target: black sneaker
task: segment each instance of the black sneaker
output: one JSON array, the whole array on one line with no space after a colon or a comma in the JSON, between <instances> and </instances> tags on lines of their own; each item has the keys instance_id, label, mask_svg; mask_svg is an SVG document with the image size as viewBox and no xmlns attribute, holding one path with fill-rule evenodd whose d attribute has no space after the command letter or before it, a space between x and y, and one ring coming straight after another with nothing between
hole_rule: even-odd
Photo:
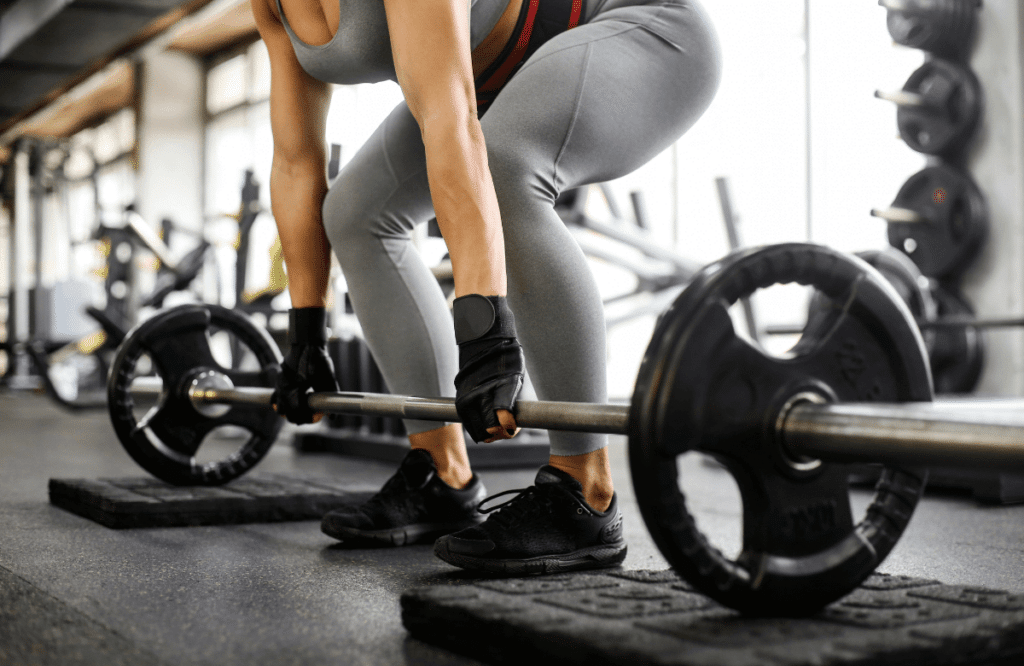
<instances>
[{"instance_id":1,"label":"black sneaker","mask_svg":"<svg viewBox=\"0 0 1024 666\"><path fill-rule=\"evenodd\" d=\"M510 501L489 509L480 509L481 513L492 513L484 523L438 539L433 550L439 558L458 567L504 574L548 573L617 566L624 560L627 548L622 535L622 521L615 496L606 512L596 511L584 500L580 483L568 474L551 466L543 466L537 474L534 486L520 490L511 490L486 498L484 502L504 494L520 493Z\"/></svg>"},{"instance_id":2,"label":"black sneaker","mask_svg":"<svg viewBox=\"0 0 1024 666\"><path fill-rule=\"evenodd\" d=\"M475 475L464 489L454 489L439 478L436 466L429 453L418 448L408 453L397 471L372 498L360 506L342 507L327 513L322 519L321 530L329 536L343 541L372 542L397 546L432 541L439 536L479 524L485 518L476 511L486 492L481 480Z\"/></svg>"}]
</instances>

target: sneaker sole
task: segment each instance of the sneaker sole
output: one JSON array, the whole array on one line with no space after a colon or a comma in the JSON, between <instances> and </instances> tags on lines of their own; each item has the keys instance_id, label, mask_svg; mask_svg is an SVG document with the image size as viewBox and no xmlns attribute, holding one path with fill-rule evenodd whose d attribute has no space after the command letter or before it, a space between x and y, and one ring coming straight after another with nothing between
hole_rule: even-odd
<instances>
[{"instance_id":1,"label":"sneaker sole","mask_svg":"<svg viewBox=\"0 0 1024 666\"><path fill-rule=\"evenodd\" d=\"M520 559L496 559L474 556L451 551L447 542L442 538L435 543L434 554L444 561L464 569L509 575L545 574L592 569L608 568L620 565L624 561L627 551L625 543L589 547L568 553Z\"/></svg>"},{"instance_id":2,"label":"sneaker sole","mask_svg":"<svg viewBox=\"0 0 1024 666\"><path fill-rule=\"evenodd\" d=\"M408 525L395 528L379 530L362 530L343 526L329 527L325 524L321 523L321 531L328 536L344 541L353 541L395 546L413 545L418 543L431 542L444 535L477 525L484 521L482 517L456 523L424 523Z\"/></svg>"}]
</instances>

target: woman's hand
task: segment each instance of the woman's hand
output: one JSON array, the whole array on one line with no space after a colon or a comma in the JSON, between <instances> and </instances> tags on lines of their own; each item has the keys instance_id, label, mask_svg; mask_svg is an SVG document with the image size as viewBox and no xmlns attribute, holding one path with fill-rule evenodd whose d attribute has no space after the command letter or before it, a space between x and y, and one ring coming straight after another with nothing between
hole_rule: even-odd
<instances>
[{"instance_id":1,"label":"woman's hand","mask_svg":"<svg viewBox=\"0 0 1024 666\"><path fill-rule=\"evenodd\" d=\"M456 406L459 416L470 435L477 443L512 438L518 430L512 413L523 384L524 372L524 359L522 349L516 337L513 315L503 297L472 294L455 299L453 309L456 337L460 353L460 370L456 377Z\"/></svg>"},{"instance_id":2,"label":"woman's hand","mask_svg":"<svg viewBox=\"0 0 1024 666\"><path fill-rule=\"evenodd\" d=\"M313 412L308 404L308 392L335 392L340 391L332 361L327 351L326 312L324 308L311 307L291 309L288 339L290 344L289 352L283 363L272 400L276 411L293 423L304 424L319 421L323 415Z\"/></svg>"}]
</instances>

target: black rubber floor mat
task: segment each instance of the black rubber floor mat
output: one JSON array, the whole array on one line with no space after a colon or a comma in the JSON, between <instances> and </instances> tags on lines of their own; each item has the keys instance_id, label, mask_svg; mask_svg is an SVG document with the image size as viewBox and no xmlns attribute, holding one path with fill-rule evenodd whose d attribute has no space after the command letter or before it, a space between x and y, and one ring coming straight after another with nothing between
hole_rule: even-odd
<instances>
[{"instance_id":1,"label":"black rubber floor mat","mask_svg":"<svg viewBox=\"0 0 1024 666\"><path fill-rule=\"evenodd\" d=\"M267 474L246 476L222 486L173 486L149 477L110 479L49 479L49 497L52 504L112 528L158 527L212 525L318 519L326 512L339 506L364 502L374 493L372 489L335 486L326 480Z\"/></svg>"},{"instance_id":2,"label":"black rubber floor mat","mask_svg":"<svg viewBox=\"0 0 1024 666\"><path fill-rule=\"evenodd\" d=\"M493 664L617 665L826 666L988 664L994 666L1024 663L1024 595L989 589L945 585L932 580L875 574L859 589L810 618L794 619L744 617L695 592L671 571L620 571L527 578L481 580L431 586L408 592L401 599L403 624L414 637Z\"/></svg>"},{"instance_id":3,"label":"black rubber floor mat","mask_svg":"<svg viewBox=\"0 0 1024 666\"><path fill-rule=\"evenodd\" d=\"M0 566L0 664L34 666L102 665L107 666L160 666L160 661L151 654L137 647L117 632L78 611L5 568Z\"/></svg>"}]
</instances>

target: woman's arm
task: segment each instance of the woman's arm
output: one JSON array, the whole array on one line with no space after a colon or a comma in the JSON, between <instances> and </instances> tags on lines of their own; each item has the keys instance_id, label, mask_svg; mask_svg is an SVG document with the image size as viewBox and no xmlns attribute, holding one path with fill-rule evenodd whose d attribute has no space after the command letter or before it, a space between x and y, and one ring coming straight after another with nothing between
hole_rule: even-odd
<instances>
[{"instance_id":1,"label":"woman's arm","mask_svg":"<svg viewBox=\"0 0 1024 666\"><path fill-rule=\"evenodd\" d=\"M488 164L483 134L477 115L470 42L468 0L384 0L397 77L407 103L421 130L425 147L428 179L436 216L452 260L456 297L472 293L503 296L506 292L505 258L500 215Z\"/></svg>"},{"instance_id":2,"label":"woman's arm","mask_svg":"<svg viewBox=\"0 0 1024 666\"><path fill-rule=\"evenodd\" d=\"M500 213L488 165L484 138L477 114L470 42L468 0L384 0L397 78L410 110L420 126L425 149L428 180L435 213L451 257L457 297L473 294L504 297L506 293L505 257ZM517 430L510 410L522 384L522 350L515 338L508 340L479 340L468 342L472 362L466 367L460 343L460 372L456 379L456 407L475 440L509 439Z\"/></svg>"},{"instance_id":3,"label":"woman's arm","mask_svg":"<svg viewBox=\"0 0 1024 666\"><path fill-rule=\"evenodd\" d=\"M279 230L288 277L288 286L293 308L325 307L330 265L330 249L321 218L321 208L327 191L326 172L325 122L330 99L330 86L309 76L301 67L282 24L270 5L273 0L250 0L259 32L267 47L271 66L270 112L274 147L270 184L272 210Z\"/></svg>"}]
</instances>

